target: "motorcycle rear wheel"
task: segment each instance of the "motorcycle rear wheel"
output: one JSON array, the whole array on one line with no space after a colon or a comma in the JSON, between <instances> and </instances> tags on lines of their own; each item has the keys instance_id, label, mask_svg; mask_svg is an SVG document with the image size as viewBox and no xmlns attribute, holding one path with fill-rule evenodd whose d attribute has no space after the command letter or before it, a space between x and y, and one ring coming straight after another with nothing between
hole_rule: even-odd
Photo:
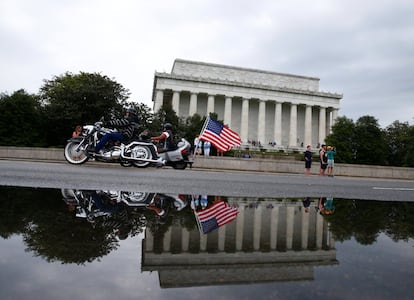
<instances>
[{"instance_id":1,"label":"motorcycle rear wheel","mask_svg":"<svg viewBox=\"0 0 414 300\"><path fill-rule=\"evenodd\" d=\"M82 147L76 151L76 148L79 146L80 142L78 141L71 141L66 144L64 151L64 156L67 161L72 164L82 164L86 162L89 158L86 153L86 150Z\"/></svg>"},{"instance_id":2,"label":"motorcycle rear wheel","mask_svg":"<svg viewBox=\"0 0 414 300\"><path fill-rule=\"evenodd\" d=\"M178 169L183 170L187 167L187 163L183 161L177 161L179 162L175 162L172 166L174 169Z\"/></svg>"},{"instance_id":3,"label":"motorcycle rear wheel","mask_svg":"<svg viewBox=\"0 0 414 300\"><path fill-rule=\"evenodd\" d=\"M149 148L144 146L139 145L135 145L131 150L131 158L136 159L153 159L152 154ZM140 168L144 168L148 166L152 162L145 161L141 161L131 160L132 164L136 167Z\"/></svg>"},{"instance_id":4,"label":"motorcycle rear wheel","mask_svg":"<svg viewBox=\"0 0 414 300\"><path fill-rule=\"evenodd\" d=\"M126 167L132 167L132 165L131 161L127 160L121 160L120 163L121 166Z\"/></svg>"}]
</instances>

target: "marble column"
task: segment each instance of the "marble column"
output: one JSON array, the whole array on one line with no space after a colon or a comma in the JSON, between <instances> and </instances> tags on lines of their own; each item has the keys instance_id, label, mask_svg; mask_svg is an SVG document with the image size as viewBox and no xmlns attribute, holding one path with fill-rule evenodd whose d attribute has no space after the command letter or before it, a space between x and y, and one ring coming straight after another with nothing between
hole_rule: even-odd
<instances>
[{"instance_id":1,"label":"marble column","mask_svg":"<svg viewBox=\"0 0 414 300\"><path fill-rule=\"evenodd\" d=\"M224 119L224 124L231 128L232 126L231 122L232 112L232 98L226 96L225 99Z\"/></svg>"},{"instance_id":2,"label":"marble column","mask_svg":"<svg viewBox=\"0 0 414 300\"><path fill-rule=\"evenodd\" d=\"M276 102L275 107L274 126L274 141L278 144L276 145L281 145L282 143L282 103L278 102Z\"/></svg>"},{"instance_id":3,"label":"marble column","mask_svg":"<svg viewBox=\"0 0 414 300\"><path fill-rule=\"evenodd\" d=\"M172 104L172 108L176 113L178 117L179 115L179 108L180 96L180 92L176 91L173 91Z\"/></svg>"},{"instance_id":4,"label":"marble column","mask_svg":"<svg viewBox=\"0 0 414 300\"><path fill-rule=\"evenodd\" d=\"M316 248L318 249L322 249L323 243L323 226L324 221L323 216L318 213L316 215Z\"/></svg>"},{"instance_id":5,"label":"marble column","mask_svg":"<svg viewBox=\"0 0 414 300\"><path fill-rule=\"evenodd\" d=\"M235 243L236 245L236 251L240 251L242 250L244 234L244 217L245 211L244 206L240 206L238 209L239 212L237 217L236 220L236 235L235 233L236 239Z\"/></svg>"},{"instance_id":6,"label":"marble column","mask_svg":"<svg viewBox=\"0 0 414 300\"><path fill-rule=\"evenodd\" d=\"M154 250L154 237L148 228L145 231L145 251L150 252Z\"/></svg>"},{"instance_id":7,"label":"marble column","mask_svg":"<svg viewBox=\"0 0 414 300\"><path fill-rule=\"evenodd\" d=\"M197 93L191 93L190 97L189 114L190 117L197 113Z\"/></svg>"},{"instance_id":8,"label":"marble column","mask_svg":"<svg viewBox=\"0 0 414 300\"><path fill-rule=\"evenodd\" d=\"M163 104L163 94L164 96L163 90L156 90L156 95L153 108L154 112L160 111L159 110Z\"/></svg>"},{"instance_id":9,"label":"marble column","mask_svg":"<svg viewBox=\"0 0 414 300\"><path fill-rule=\"evenodd\" d=\"M289 147L296 147L297 145L297 104L293 104L292 102L291 106L290 115L290 122L289 141Z\"/></svg>"},{"instance_id":10,"label":"marble column","mask_svg":"<svg viewBox=\"0 0 414 300\"><path fill-rule=\"evenodd\" d=\"M190 233L187 228L182 227L184 228L181 229L181 250L184 252L188 252L189 249Z\"/></svg>"},{"instance_id":11,"label":"marble column","mask_svg":"<svg viewBox=\"0 0 414 300\"><path fill-rule=\"evenodd\" d=\"M207 115L208 117L209 113L213 113L215 108L214 106L215 104L215 96L213 95L208 95L207 106Z\"/></svg>"},{"instance_id":12,"label":"marble column","mask_svg":"<svg viewBox=\"0 0 414 300\"><path fill-rule=\"evenodd\" d=\"M309 231L309 219L310 214L309 212L305 212L305 209L302 208L301 213L301 246L302 250L306 250L308 249Z\"/></svg>"},{"instance_id":13,"label":"marble column","mask_svg":"<svg viewBox=\"0 0 414 300\"><path fill-rule=\"evenodd\" d=\"M332 125L330 126L334 126L336 122L336 120L338 117L338 109L333 109L332 114Z\"/></svg>"},{"instance_id":14,"label":"marble column","mask_svg":"<svg viewBox=\"0 0 414 300\"><path fill-rule=\"evenodd\" d=\"M328 109L326 111L326 133L329 134L331 133L331 111L332 110Z\"/></svg>"},{"instance_id":15,"label":"marble column","mask_svg":"<svg viewBox=\"0 0 414 300\"><path fill-rule=\"evenodd\" d=\"M226 249L225 248L226 230L226 226L220 226L218 230L218 249L221 253L222 252Z\"/></svg>"},{"instance_id":16,"label":"marble column","mask_svg":"<svg viewBox=\"0 0 414 300\"><path fill-rule=\"evenodd\" d=\"M249 119L249 99L245 98L243 98L242 101L242 106L241 125L241 129L240 138L241 136L242 143L246 143L248 141L248 137Z\"/></svg>"},{"instance_id":17,"label":"marble column","mask_svg":"<svg viewBox=\"0 0 414 300\"><path fill-rule=\"evenodd\" d=\"M320 107L319 116L319 143L322 144L323 144L326 137L326 132L325 127L326 129L326 108L324 107Z\"/></svg>"},{"instance_id":18,"label":"marble column","mask_svg":"<svg viewBox=\"0 0 414 300\"><path fill-rule=\"evenodd\" d=\"M305 120L304 125L305 123L304 134L304 147L306 147L308 145L312 145L312 106L308 105L306 105L305 116Z\"/></svg>"},{"instance_id":19,"label":"marble column","mask_svg":"<svg viewBox=\"0 0 414 300\"><path fill-rule=\"evenodd\" d=\"M259 204L254 211L253 233L253 249L256 251L260 250L261 231L262 227L261 228L262 222L262 205Z\"/></svg>"},{"instance_id":20,"label":"marble column","mask_svg":"<svg viewBox=\"0 0 414 300\"><path fill-rule=\"evenodd\" d=\"M279 208L280 207L276 206L272 208L271 214L270 233L271 234L270 239L270 249L272 250L276 250L277 246L277 239L279 219Z\"/></svg>"},{"instance_id":21,"label":"marble column","mask_svg":"<svg viewBox=\"0 0 414 300\"><path fill-rule=\"evenodd\" d=\"M293 246L293 239L294 227L295 211L295 207L293 206L288 206L286 209L286 249L290 250Z\"/></svg>"},{"instance_id":22,"label":"marble column","mask_svg":"<svg viewBox=\"0 0 414 300\"><path fill-rule=\"evenodd\" d=\"M266 122L265 118L266 102L261 100L260 100L259 104L258 121L258 135L257 133L258 140L262 145L266 145L267 144L267 140L266 142L265 139L266 125L265 127Z\"/></svg>"},{"instance_id":23,"label":"marble column","mask_svg":"<svg viewBox=\"0 0 414 300\"><path fill-rule=\"evenodd\" d=\"M170 252L171 248L171 241L172 233L172 229L171 227L165 232L163 242L163 251L168 252Z\"/></svg>"}]
</instances>

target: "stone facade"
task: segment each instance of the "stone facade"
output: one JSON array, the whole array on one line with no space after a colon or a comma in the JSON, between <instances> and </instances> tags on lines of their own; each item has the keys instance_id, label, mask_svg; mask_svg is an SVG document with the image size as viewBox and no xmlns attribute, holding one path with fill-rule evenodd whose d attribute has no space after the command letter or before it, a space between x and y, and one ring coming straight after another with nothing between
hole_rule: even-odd
<instances>
[{"instance_id":1,"label":"stone facade","mask_svg":"<svg viewBox=\"0 0 414 300\"><path fill-rule=\"evenodd\" d=\"M219 118L232 129L239 133L244 143L255 141L267 146L269 142L276 142L277 146L297 148L309 144L314 147L323 142L337 116L342 95L338 94L319 91L319 78L287 74L251 69L177 59L176 58L171 73L154 73L153 108L155 112L165 103L170 103L179 117L185 118L196 113L204 117L211 112L215 112Z\"/></svg>"}]
</instances>

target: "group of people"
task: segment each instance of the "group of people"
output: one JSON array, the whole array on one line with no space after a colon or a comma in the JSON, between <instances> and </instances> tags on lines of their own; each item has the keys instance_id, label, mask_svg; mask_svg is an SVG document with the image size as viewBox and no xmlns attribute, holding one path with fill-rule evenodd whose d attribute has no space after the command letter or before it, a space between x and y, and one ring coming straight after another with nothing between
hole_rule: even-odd
<instances>
[{"instance_id":1,"label":"group of people","mask_svg":"<svg viewBox=\"0 0 414 300\"><path fill-rule=\"evenodd\" d=\"M204 156L210 156L211 144L209 141L202 141L199 136L197 134L194 140L194 149L193 154L195 155L199 155L204 154Z\"/></svg>"},{"instance_id":2,"label":"group of people","mask_svg":"<svg viewBox=\"0 0 414 300\"><path fill-rule=\"evenodd\" d=\"M318 200L317 206L315 207L318 212L322 215L326 215L333 214L335 210L335 207L333 203L333 198L331 197L320 197ZM309 213L310 209L310 206L312 201L310 197L305 197L302 201L303 206L306 213Z\"/></svg>"},{"instance_id":3,"label":"group of people","mask_svg":"<svg viewBox=\"0 0 414 300\"><path fill-rule=\"evenodd\" d=\"M336 153L336 147L332 146L328 146L322 143L319 153L320 167L319 176L325 176L334 177L333 171L334 167L334 160ZM305 175L310 175L310 171L312 163L313 157L311 146L308 144L304 153L305 165Z\"/></svg>"}]
</instances>

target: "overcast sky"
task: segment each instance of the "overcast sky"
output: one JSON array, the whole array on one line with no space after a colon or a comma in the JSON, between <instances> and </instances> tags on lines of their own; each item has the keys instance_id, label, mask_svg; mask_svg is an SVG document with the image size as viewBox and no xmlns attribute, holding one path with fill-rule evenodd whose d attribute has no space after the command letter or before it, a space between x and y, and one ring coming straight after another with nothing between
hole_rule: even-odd
<instances>
[{"instance_id":1,"label":"overcast sky","mask_svg":"<svg viewBox=\"0 0 414 300\"><path fill-rule=\"evenodd\" d=\"M397 119L414 125L414 1L410 0L268 0L245 1L207 0L117 0L0 0L0 92L10 94L19 89L24 89L30 93L37 93L45 80L50 80L67 72L76 74L80 72L99 73L113 79L131 92L130 100L144 103L152 108L151 100L154 72L170 72L175 58L315 77L320 78L320 91L343 93L339 115L355 120L366 114L376 117L383 128Z\"/></svg>"}]
</instances>

